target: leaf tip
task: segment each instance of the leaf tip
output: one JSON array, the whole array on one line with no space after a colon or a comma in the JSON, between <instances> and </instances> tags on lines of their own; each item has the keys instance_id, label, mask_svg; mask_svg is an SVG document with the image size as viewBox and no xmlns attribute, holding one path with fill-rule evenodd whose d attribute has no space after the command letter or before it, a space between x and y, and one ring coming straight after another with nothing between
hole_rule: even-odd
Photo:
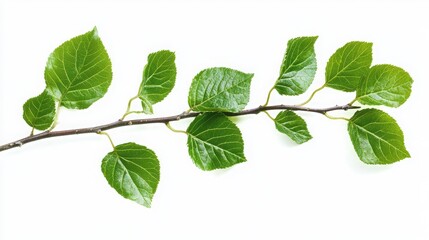
<instances>
[{"instance_id":1,"label":"leaf tip","mask_svg":"<svg viewBox=\"0 0 429 240\"><path fill-rule=\"evenodd\" d=\"M95 38L95 39L99 38L98 34L98 30L96 26L94 26L94 27L91 31L93 38Z\"/></svg>"}]
</instances>

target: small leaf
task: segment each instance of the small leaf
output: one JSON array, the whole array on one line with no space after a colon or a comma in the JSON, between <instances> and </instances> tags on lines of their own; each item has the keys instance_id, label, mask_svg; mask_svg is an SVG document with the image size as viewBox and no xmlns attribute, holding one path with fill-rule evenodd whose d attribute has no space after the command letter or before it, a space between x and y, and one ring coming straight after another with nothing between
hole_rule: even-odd
<instances>
[{"instance_id":1,"label":"small leaf","mask_svg":"<svg viewBox=\"0 0 429 240\"><path fill-rule=\"evenodd\" d=\"M371 105L383 105L391 107L398 107L404 103L407 100L411 93L411 88L413 81L409 74L401 68L390 65L385 64L381 65L376 65L371 68L367 77L363 79L357 91L356 99L362 104Z\"/></svg>"},{"instance_id":2,"label":"small leaf","mask_svg":"<svg viewBox=\"0 0 429 240\"><path fill-rule=\"evenodd\" d=\"M52 124L54 120L55 116L55 102L52 96L51 97L46 90L38 96L28 99L23 106L23 117L27 124L36 129L41 130L45 130L49 128Z\"/></svg>"},{"instance_id":3,"label":"small leaf","mask_svg":"<svg viewBox=\"0 0 429 240\"><path fill-rule=\"evenodd\" d=\"M189 91L188 102L191 109L195 111L206 112L213 112L217 111L224 112L237 112L243 110L249 101L250 85L253 74L248 74L235 70L222 67L217 68L211 68L203 70L194 77Z\"/></svg>"},{"instance_id":4,"label":"small leaf","mask_svg":"<svg viewBox=\"0 0 429 240\"><path fill-rule=\"evenodd\" d=\"M410 156L404 145L404 137L402 131L394 119L384 112L376 109L364 109L355 113L348 123L348 129L351 140L358 155L360 160L368 164L390 164L401 160Z\"/></svg>"},{"instance_id":5,"label":"small leaf","mask_svg":"<svg viewBox=\"0 0 429 240\"><path fill-rule=\"evenodd\" d=\"M110 59L98 35L96 28L93 30L70 40L65 42L53 51L49 57L47 63L45 70L45 79L48 91L62 106L72 109L86 109L96 101L104 96L107 91L112 79L112 72Z\"/></svg>"},{"instance_id":6,"label":"small leaf","mask_svg":"<svg viewBox=\"0 0 429 240\"><path fill-rule=\"evenodd\" d=\"M287 110L281 112L276 116L275 120L275 125L278 131L285 134L291 138L295 142L299 144L306 142L312 138L307 128L306 122L298 115L292 111Z\"/></svg>"},{"instance_id":7,"label":"small leaf","mask_svg":"<svg viewBox=\"0 0 429 240\"><path fill-rule=\"evenodd\" d=\"M125 143L115 147L114 151L107 154L102 161L102 171L109 184L121 195L125 198L129 199L149 208L154 194L155 194L160 178L160 166L157 157L153 151L143 146L133 143Z\"/></svg>"},{"instance_id":8,"label":"small leaf","mask_svg":"<svg viewBox=\"0 0 429 240\"><path fill-rule=\"evenodd\" d=\"M372 43L360 42L354 41L356 42L349 42L335 52L330 58L327 64L325 74L326 81L325 86L339 90L349 92L355 91L359 85L361 80L367 73L372 61Z\"/></svg>"},{"instance_id":9,"label":"small leaf","mask_svg":"<svg viewBox=\"0 0 429 240\"><path fill-rule=\"evenodd\" d=\"M230 167L236 164L246 161L244 154L244 145L240 131L237 126L222 113L205 113L198 116L192 121L187 130L188 136L188 149L191 157L196 165L203 170L211 170Z\"/></svg>"},{"instance_id":10,"label":"small leaf","mask_svg":"<svg viewBox=\"0 0 429 240\"><path fill-rule=\"evenodd\" d=\"M317 65L314 48L315 41L317 40L317 36L313 37L301 37L289 40L286 53L283 60L280 72L280 75L275 84L275 88L281 95L298 95L304 93L310 86L314 78L317 69Z\"/></svg>"},{"instance_id":11,"label":"small leaf","mask_svg":"<svg viewBox=\"0 0 429 240\"><path fill-rule=\"evenodd\" d=\"M153 53L149 54L148 58L148 62L144 68L142 81L140 86L138 95L142 101L143 111L150 114L153 113L151 104L152 105L161 101L169 94L175 85L176 75L175 57L175 53L167 50L163 50Z\"/></svg>"}]
</instances>

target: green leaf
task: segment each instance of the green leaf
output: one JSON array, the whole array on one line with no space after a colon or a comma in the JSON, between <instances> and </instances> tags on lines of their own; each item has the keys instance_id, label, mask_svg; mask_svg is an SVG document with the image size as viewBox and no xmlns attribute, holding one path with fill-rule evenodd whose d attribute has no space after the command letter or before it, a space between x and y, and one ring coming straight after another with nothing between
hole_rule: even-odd
<instances>
[{"instance_id":1,"label":"green leaf","mask_svg":"<svg viewBox=\"0 0 429 240\"><path fill-rule=\"evenodd\" d=\"M144 68L142 81L139 90L138 96L142 101L143 111L150 114L153 113L151 104L152 105L161 101L169 94L175 85L176 76L175 53L167 50L163 50L153 53L149 54L148 58L148 62Z\"/></svg>"},{"instance_id":2,"label":"green leaf","mask_svg":"<svg viewBox=\"0 0 429 240\"><path fill-rule=\"evenodd\" d=\"M237 126L222 113L205 113L196 117L187 129L188 137L188 149L191 157L196 165L203 170L211 170L230 167L236 164L246 161L244 154L244 145L240 131Z\"/></svg>"},{"instance_id":3,"label":"green leaf","mask_svg":"<svg viewBox=\"0 0 429 240\"><path fill-rule=\"evenodd\" d=\"M386 113L380 110L374 109L364 109L355 113L348 123L348 131L355 150L362 161L368 164L390 164L401 160L410 156L404 145L404 138L403 133L396 121Z\"/></svg>"},{"instance_id":4,"label":"green leaf","mask_svg":"<svg viewBox=\"0 0 429 240\"><path fill-rule=\"evenodd\" d=\"M398 107L404 103L407 100L411 93L411 88L413 81L409 74L401 68L390 65L385 64L381 65L376 65L371 68L367 77L364 78L357 90L356 98L360 103L368 105L383 105L391 107Z\"/></svg>"},{"instance_id":5,"label":"green leaf","mask_svg":"<svg viewBox=\"0 0 429 240\"><path fill-rule=\"evenodd\" d=\"M354 41L346 44L335 52L330 58L327 64L325 74L325 86L339 90L349 92L355 91L359 85L361 80L367 73L372 61L372 43Z\"/></svg>"},{"instance_id":6,"label":"green leaf","mask_svg":"<svg viewBox=\"0 0 429 240\"><path fill-rule=\"evenodd\" d=\"M121 195L125 198L129 199L149 208L154 194L155 194L160 178L160 166L157 157L153 151L143 146L133 143L125 143L115 147L113 151L107 154L102 161L102 171L109 184Z\"/></svg>"},{"instance_id":7,"label":"green leaf","mask_svg":"<svg viewBox=\"0 0 429 240\"><path fill-rule=\"evenodd\" d=\"M146 114L153 114L153 110L152 103L148 100L145 98L140 98L143 111Z\"/></svg>"},{"instance_id":8,"label":"green leaf","mask_svg":"<svg viewBox=\"0 0 429 240\"><path fill-rule=\"evenodd\" d=\"M279 113L274 120L277 130L285 134L291 138L295 142L299 144L306 142L312 138L307 128L306 122L302 118L292 111L287 110Z\"/></svg>"},{"instance_id":9,"label":"green leaf","mask_svg":"<svg viewBox=\"0 0 429 240\"><path fill-rule=\"evenodd\" d=\"M28 99L23 106L23 117L27 124L34 128L39 130L43 130L47 129L51 126L54 121L55 115L55 102L52 96L51 97L46 90L38 96Z\"/></svg>"},{"instance_id":10,"label":"green leaf","mask_svg":"<svg viewBox=\"0 0 429 240\"><path fill-rule=\"evenodd\" d=\"M232 69L221 67L216 68L211 68L203 70L194 77L189 91L188 102L191 109L195 111L206 112L213 112L217 111L224 112L237 112L243 110L249 101L250 85L253 74L248 74Z\"/></svg>"},{"instance_id":11,"label":"green leaf","mask_svg":"<svg viewBox=\"0 0 429 240\"><path fill-rule=\"evenodd\" d=\"M315 37L301 37L292 39L288 41L287 50L282 63L280 73L275 85L275 89L282 95L298 95L304 93L310 86L314 78L317 69L317 65L314 48L314 44L318 37L314 36Z\"/></svg>"},{"instance_id":12,"label":"green leaf","mask_svg":"<svg viewBox=\"0 0 429 240\"><path fill-rule=\"evenodd\" d=\"M86 109L96 101L104 96L107 91L112 79L112 72L110 59L98 35L96 28L93 30L70 40L65 42L53 51L49 57L47 63L45 70L45 79L48 91L62 106L72 109Z\"/></svg>"}]
</instances>

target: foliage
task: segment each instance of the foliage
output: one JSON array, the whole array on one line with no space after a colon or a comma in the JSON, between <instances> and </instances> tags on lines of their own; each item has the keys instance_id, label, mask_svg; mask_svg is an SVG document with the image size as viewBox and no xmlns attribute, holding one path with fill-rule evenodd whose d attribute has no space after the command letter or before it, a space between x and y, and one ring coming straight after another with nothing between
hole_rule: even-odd
<instances>
[{"instance_id":1,"label":"foliage","mask_svg":"<svg viewBox=\"0 0 429 240\"><path fill-rule=\"evenodd\" d=\"M292 38L288 43L280 69L280 74L268 94L266 103L259 108L244 110L250 99L250 88L253 75L225 67L215 67L202 70L193 78L188 95L189 110L180 115L158 119L157 122L164 122L173 131L187 134L189 155L198 168L206 171L230 167L246 161L244 143L240 130L230 117L263 111L273 120L276 129L297 144L302 144L312 139L306 121L293 110L305 110L324 114L331 119L327 112L334 109L314 109L301 107L311 101L315 93L327 87L347 92L356 92L355 99L345 106L343 110L361 108L353 104L357 102L363 105L398 107L406 101L411 93L412 79L408 73L399 67L386 64L372 66L372 43L353 41L341 46L329 59L326 66L324 85L313 92L307 101L300 105L273 107L268 106L270 96L274 89L281 95L299 95L307 91L314 79L317 68L316 56L314 47L318 36ZM48 59L45 70L46 89L39 96L29 99L23 106L25 121L34 129L42 130L55 128L58 112L55 108L85 109L104 96L112 80L111 62L95 27L93 30L65 42L53 51ZM101 169L109 184L122 196L149 208L160 179L160 165L156 154L147 147L130 142L115 146L112 142L113 151L107 154L102 161ZM396 121L384 111L377 109L369 108L356 111L350 119L342 117L335 118L347 121L350 139L360 160L368 164L390 164L411 156L405 146L403 133ZM131 99L122 120L128 115L134 113L153 114L155 104L164 100L174 87L176 80L175 52L163 50L149 54L137 95ZM194 117L186 131L173 129L168 122L182 119L180 117ZM136 99L140 99L142 107L139 111L131 111L131 102ZM273 118L267 111L283 109ZM33 136L41 138L50 132L43 132Z\"/></svg>"}]
</instances>

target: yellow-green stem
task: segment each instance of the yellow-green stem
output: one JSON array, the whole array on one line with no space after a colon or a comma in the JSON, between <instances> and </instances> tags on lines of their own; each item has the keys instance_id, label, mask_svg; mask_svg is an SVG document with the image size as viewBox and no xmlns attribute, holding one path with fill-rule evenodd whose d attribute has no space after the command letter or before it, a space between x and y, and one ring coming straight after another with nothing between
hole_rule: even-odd
<instances>
[{"instance_id":1,"label":"yellow-green stem","mask_svg":"<svg viewBox=\"0 0 429 240\"><path fill-rule=\"evenodd\" d=\"M275 117L274 119L267 111L263 111L271 120L275 121Z\"/></svg>"},{"instance_id":2,"label":"yellow-green stem","mask_svg":"<svg viewBox=\"0 0 429 240\"><path fill-rule=\"evenodd\" d=\"M350 119L343 117L336 117L332 116L327 113L324 113L325 116L330 119L335 120L341 120L350 121Z\"/></svg>"},{"instance_id":3,"label":"yellow-green stem","mask_svg":"<svg viewBox=\"0 0 429 240\"><path fill-rule=\"evenodd\" d=\"M266 101L264 105L262 106L267 106L269 103L270 98L272 93L275 88L274 86L273 86L268 93Z\"/></svg>"},{"instance_id":4,"label":"yellow-green stem","mask_svg":"<svg viewBox=\"0 0 429 240\"><path fill-rule=\"evenodd\" d=\"M188 134L186 131L180 130L173 128L170 124L170 122L165 123L165 125L172 131L177 133L181 133Z\"/></svg>"},{"instance_id":5,"label":"yellow-green stem","mask_svg":"<svg viewBox=\"0 0 429 240\"><path fill-rule=\"evenodd\" d=\"M355 99L351 101L348 105L352 106L354 102L355 103L357 100L357 98L355 98Z\"/></svg>"},{"instance_id":6,"label":"yellow-green stem","mask_svg":"<svg viewBox=\"0 0 429 240\"><path fill-rule=\"evenodd\" d=\"M316 89L310 96L306 101L300 104L297 105L299 106L303 106L310 102L316 93L322 90L325 86L326 85L322 85L321 87Z\"/></svg>"},{"instance_id":7,"label":"yellow-green stem","mask_svg":"<svg viewBox=\"0 0 429 240\"><path fill-rule=\"evenodd\" d=\"M48 131L52 131L56 126L59 116L60 109L61 105L61 100L62 102L61 98L58 102L58 106L57 106L55 114L53 123L49 129L48 130Z\"/></svg>"},{"instance_id":8,"label":"yellow-green stem","mask_svg":"<svg viewBox=\"0 0 429 240\"><path fill-rule=\"evenodd\" d=\"M115 146L110 136L107 132L100 131L98 132L97 133L97 134L102 135L108 136L106 137L108 138L111 145L114 150L115 148Z\"/></svg>"},{"instance_id":9,"label":"yellow-green stem","mask_svg":"<svg viewBox=\"0 0 429 240\"><path fill-rule=\"evenodd\" d=\"M121 119L122 120L124 120L126 116L132 113L136 113L131 111L130 112L132 102L139 97L138 95L136 96L131 98L128 102L127 108L125 113Z\"/></svg>"},{"instance_id":10,"label":"yellow-green stem","mask_svg":"<svg viewBox=\"0 0 429 240\"><path fill-rule=\"evenodd\" d=\"M140 114L145 112L143 111L129 111L125 113L121 119L122 120L124 120L126 116L130 115L131 114Z\"/></svg>"}]
</instances>

